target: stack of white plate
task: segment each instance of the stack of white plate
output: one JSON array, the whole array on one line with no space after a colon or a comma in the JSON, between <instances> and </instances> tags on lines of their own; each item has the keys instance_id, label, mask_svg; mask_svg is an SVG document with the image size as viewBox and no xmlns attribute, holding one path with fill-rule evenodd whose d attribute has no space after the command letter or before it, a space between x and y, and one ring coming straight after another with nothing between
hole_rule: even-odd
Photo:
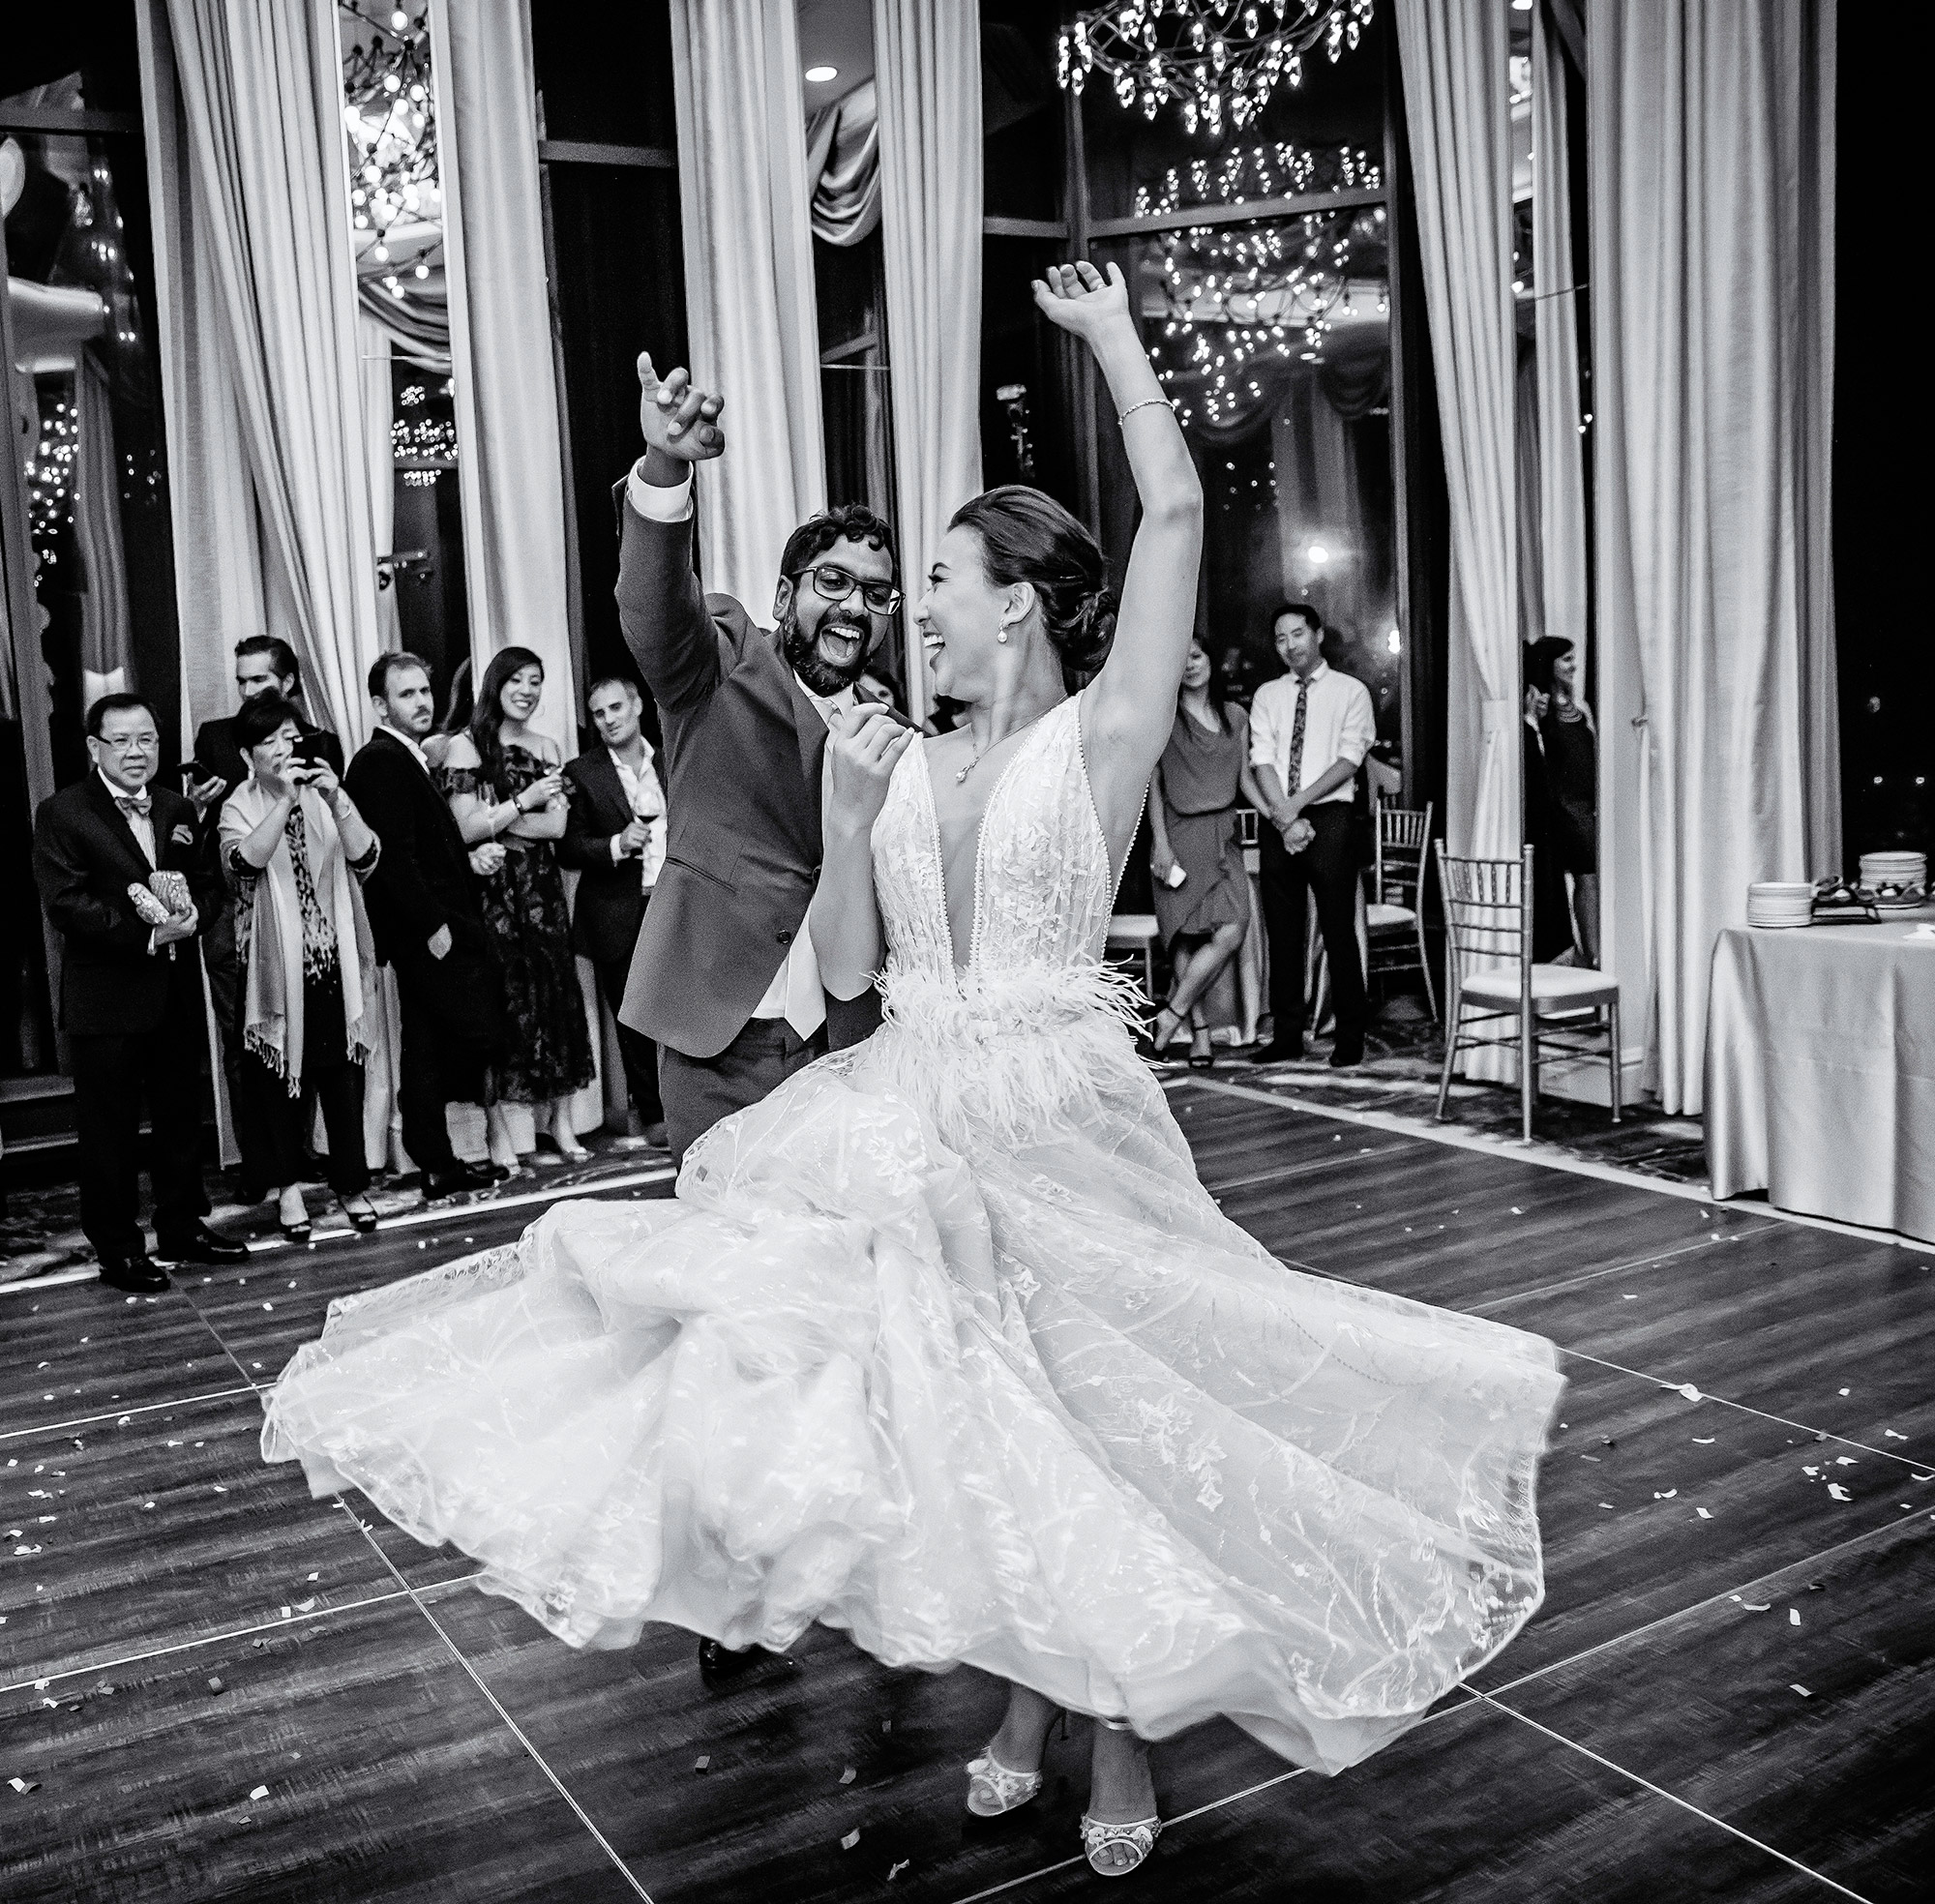
<instances>
[{"instance_id":1,"label":"stack of white plate","mask_svg":"<svg viewBox=\"0 0 1935 1904\"><path fill-rule=\"evenodd\" d=\"M1747 924L1762 928L1804 927L1811 923L1815 891L1811 882L1763 882L1749 885L1747 900Z\"/></svg>"},{"instance_id":2,"label":"stack of white plate","mask_svg":"<svg viewBox=\"0 0 1935 1904\"><path fill-rule=\"evenodd\" d=\"M1884 887L1895 888L1880 904L1917 904L1926 892L1927 859L1924 853L1917 851L1887 851L1861 854L1860 862L1860 878L1862 885L1877 893Z\"/></svg>"}]
</instances>

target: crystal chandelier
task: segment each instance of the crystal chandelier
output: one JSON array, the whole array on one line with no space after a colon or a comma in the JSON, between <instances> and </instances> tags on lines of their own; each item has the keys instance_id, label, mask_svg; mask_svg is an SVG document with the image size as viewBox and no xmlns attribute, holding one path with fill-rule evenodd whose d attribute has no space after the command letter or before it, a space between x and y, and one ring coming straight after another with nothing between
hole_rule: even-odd
<instances>
[{"instance_id":1,"label":"crystal chandelier","mask_svg":"<svg viewBox=\"0 0 1935 1904\"><path fill-rule=\"evenodd\" d=\"M1177 103L1187 132L1204 128L1214 137L1223 133L1225 115L1239 130L1267 104L1278 83L1301 84L1303 56L1320 45L1332 63L1356 45L1372 18L1374 0L1122 0L1083 12L1057 37L1057 81L1079 96L1092 71L1102 74L1124 108L1136 106L1152 122L1165 101Z\"/></svg>"}]
</instances>

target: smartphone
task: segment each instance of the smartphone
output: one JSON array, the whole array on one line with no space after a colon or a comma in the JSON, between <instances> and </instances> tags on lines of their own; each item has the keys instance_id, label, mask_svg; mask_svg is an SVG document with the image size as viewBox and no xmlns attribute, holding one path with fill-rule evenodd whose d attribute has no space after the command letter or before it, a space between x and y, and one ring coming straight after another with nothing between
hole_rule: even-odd
<instances>
[{"instance_id":1,"label":"smartphone","mask_svg":"<svg viewBox=\"0 0 1935 1904\"><path fill-rule=\"evenodd\" d=\"M313 768L322 761L323 757L319 738L312 735L303 735L298 737L291 749L291 759L304 766Z\"/></svg>"},{"instance_id":2,"label":"smartphone","mask_svg":"<svg viewBox=\"0 0 1935 1904\"><path fill-rule=\"evenodd\" d=\"M213 777L213 771L198 760L192 759L181 762L176 770L186 785L198 785Z\"/></svg>"}]
</instances>

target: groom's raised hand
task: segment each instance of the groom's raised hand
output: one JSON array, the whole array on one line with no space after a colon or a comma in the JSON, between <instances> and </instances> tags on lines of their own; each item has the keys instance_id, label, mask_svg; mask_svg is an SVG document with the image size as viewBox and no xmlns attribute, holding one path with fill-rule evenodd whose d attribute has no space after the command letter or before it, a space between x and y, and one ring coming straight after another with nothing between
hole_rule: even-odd
<instances>
[{"instance_id":1,"label":"groom's raised hand","mask_svg":"<svg viewBox=\"0 0 1935 1904\"><path fill-rule=\"evenodd\" d=\"M723 407L724 397L697 390L684 368L675 369L661 380L648 353L640 353L637 363L641 391L640 429L647 446L645 476L669 484L684 480L691 464L721 455L726 439L717 420Z\"/></svg>"}]
</instances>

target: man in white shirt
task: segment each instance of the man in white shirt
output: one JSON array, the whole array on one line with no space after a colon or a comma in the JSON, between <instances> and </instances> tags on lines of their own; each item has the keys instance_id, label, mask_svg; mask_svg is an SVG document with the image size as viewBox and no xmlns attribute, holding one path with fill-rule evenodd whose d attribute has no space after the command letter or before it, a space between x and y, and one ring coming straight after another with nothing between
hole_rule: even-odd
<instances>
[{"instance_id":1,"label":"man in white shirt","mask_svg":"<svg viewBox=\"0 0 1935 1904\"><path fill-rule=\"evenodd\" d=\"M1351 1066L1362 1061L1369 1000L1355 928L1359 859L1353 821L1354 778L1376 735L1371 695L1360 681L1329 669L1322 657L1323 622L1306 604L1285 604L1272 619L1275 646L1289 672L1258 689L1250 715L1251 765L1268 810L1260 832L1260 879L1270 955L1274 1042L1260 1055L1264 1061L1302 1058L1307 903L1314 894L1337 1015L1331 1066Z\"/></svg>"},{"instance_id":2,"label":"man in white shirt","mask_svg":"<svg viewBox=\"0 0 1935 1904\"><path fill-rule=\"evenodd\" d=\"M655 751L642 733L643 699L635 681L610 674L592 682L586 710L600 742L571 761L565 770L570 804L566 829L556 848L560 863L580 873L573 907L573 947L592 963L601 992L615 1017L622 1007L632 959L665 856L668 806L654 763ZM665 1148L667 1134L658 1083L658 1059L653 1041L618 1018L617 1035L630 1103L648 1145Z\"/></svg>"},{"instance_id":3,"label":"man in white shirt","mask_svg":"<svg viewBox=\"0 0 1935 1904\"><path fill-rule=\"evenodd\" d=\"M879 1021L873 988L848 1000L825 992L811 941L807 913L819 872L821 787L831 708L850 705L869 658L886 638L900 596L889 526L857 504L817 515L788 538L772 608L777 629L760 628L730 597L701 595L692 563L693 466L721 454L720 399L694 389L682 369L662 379L641 356L641 429L649 449L616 492L622 539L617 597L624 635L659 711L664 742L660 759L669 811L667 851L633 961L620 1021L656 1041L669 1145L675 1159L719 1119L757 1101L819 1053L868 1036Z\"/></svg>"}]
</instances>

